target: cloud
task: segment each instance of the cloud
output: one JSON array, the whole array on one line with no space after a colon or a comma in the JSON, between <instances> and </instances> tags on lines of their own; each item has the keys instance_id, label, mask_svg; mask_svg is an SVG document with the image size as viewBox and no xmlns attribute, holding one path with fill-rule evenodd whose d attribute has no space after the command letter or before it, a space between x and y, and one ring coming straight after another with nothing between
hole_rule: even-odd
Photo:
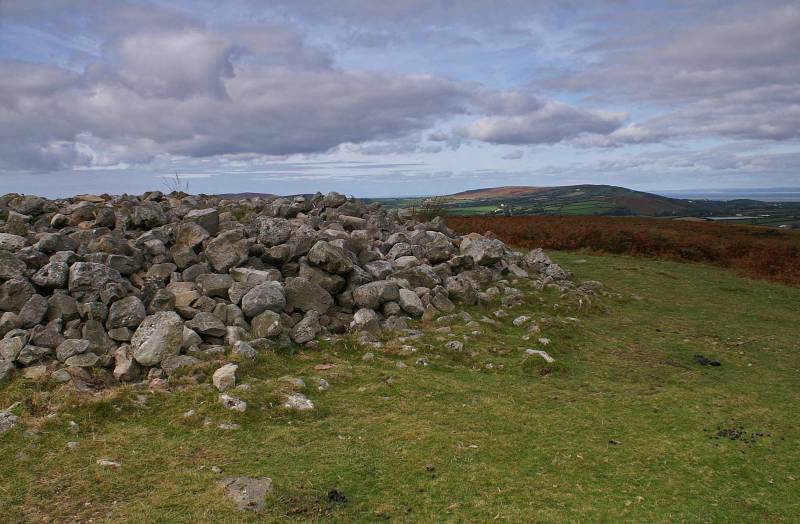
<instances>
[{"instance_id":1,"label":"cloud","mask_svg":"<svg viewBox=\"0 0 800 524\"><path fill-rule=\"evenodd\" d=\"M502 156L502 159L509 160L515 160L520 159L524 156L524 152L521 150L514 150L512 151L507 153Z\"/></svg>"},{"instance_id":2,"label":"cloud","mask_svg":"<svg viewBox=\"0 0 800 524\"><path fill-rule=\"evenodd\" d=\"M606 48L602 59L585 71L557 74L538 83L543 87L588 92L593 99L609 98L659 106L664 109L661 115L641 124L656 135L681 137L707 136L769 140L800 139L800 38L800 6L795 2L741 2L713 12L705 12L670 33L625 47L610 45Z\"/></svg>"},{"instance_id":3,"label":"cloud","mask_svg":"<svg viewBox=\"0 0 800 524\"><path fill-rule=\"evenodd\" d=\"M627 118L627 114L621 113L589 111L573 107L563 103L554 101L541 102L537 104L520 105L516 99L512 103L501 105L499 115L492 115L481 118L458 131L463 137L496 144L522 145L545 144L554 144L578 137L585 133L604 135L612 132L619 128ZM526 110L520 113L514 113L518 109Z\"/></svg>"},{"instance_id":4,"label":"cloud","mask_svg":"<svg viewBox=\"0 0 800 524\"><path fill-rule=\"evenodd\" d=\"M233 66L230 59L234 48L232 43L221 36L207 31L194 29L175 32L163 32L159 33L145 32L126 35L112 42L109 62L94 66L106 70L89 74L99 76L98 83L116 80L143 97L174 98L187 98L197 95L205 95L215 98L225 98L226 94L223 79L233 77Z\"/></svg>"},{"instance_id":5,"label":"cloud","mask_svg":"<svg viewBox=\"0 0 800 524\"><path fill-rule=\"evenodd\" d=\"M282 155L323 152L342 144L395 140L429 128L441 119L465 112L469 94L463 85L426 75L383 74L336 69L319 51L311 52L293 31L273 31L260 35L245 31L236 40L221 32L191 27L177 32L133 31L113 37L105 47L105 52L78 74L55 67L7 61L0 63L0 168L46 170L92 165L112 165L117 162L146 162L160 154L194 157L236 154ZM298 63L287 59L303 49L310 51Z\"/></svg>"}]
</instances>

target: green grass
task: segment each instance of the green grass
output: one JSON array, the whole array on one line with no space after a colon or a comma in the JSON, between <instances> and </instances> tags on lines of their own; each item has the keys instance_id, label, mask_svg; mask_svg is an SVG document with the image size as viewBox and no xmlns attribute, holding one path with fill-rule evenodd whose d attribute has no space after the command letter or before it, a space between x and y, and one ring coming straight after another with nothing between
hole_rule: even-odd
<instances>
[{"instance_id":1,"label":"green grass","mask_svg":"<svg viewBox=\"0 0 800 524\"><path fill-rule=\"evenodd\" d=\"M27 436L22 426L0 438L0 503L5 521L62 521L94 519L98 522L374 522L382 519L403 522L797 522L800 518L799 383L800 289L741 278L716 268L612 256L556 253L554 258L574 271L579 279L598 279L614 294L590 311L575 311L554 292L534 294L496 329L486 326L482 337L467 341L465 354L451 354L442 347L449 337L431 332L412 355L404 355L394 346L381 352L349 343L289 355L271 353L242 373L252 389L235 393L250 403L246 414L224 412L209 384L189 385L168 395L126 389L92 402L80 401L45 386L26 386L19 380L0 386L0 408L23 399L17 411L35 431ZM276 489L262 518L236 512L215 481L226 475L271 476ZM537 343L523 341L524 329L511 326L512 317L524 313L537 319L552 343L546 348L559 362L551 369L521 353ZM317 407L311 414L290 414L275 406L285 386L277 379L285 375L302 376ZM753 442L710 438L718 429L741 428L762 435ZM692 361L696 352L723 363L719 368L701 367ZM328 503L326 493L335 487L349 498L345 504ZM120 461L120 469L103 469L95 464L101 457ZM239 431L222 431L216 426L225 420L242 424ZM332 387L317 391L317 377L325 377ZM80 424L77 435L67 429L70 419ZM427 356L431 366L415 366L418 357ZM335 363L331 370L314 370L320 363ZM376 353L374 361L362 361L364 351ZM67 451L66 441L79 441L77 450Z\"/></svg>"}]
</instances>

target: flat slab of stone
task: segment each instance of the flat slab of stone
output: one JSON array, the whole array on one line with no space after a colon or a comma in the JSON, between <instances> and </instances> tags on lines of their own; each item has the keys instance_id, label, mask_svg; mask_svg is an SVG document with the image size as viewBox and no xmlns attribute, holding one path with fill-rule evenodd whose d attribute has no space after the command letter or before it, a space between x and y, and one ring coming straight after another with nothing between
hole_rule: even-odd
<instances>
[{"instance_id":1,"label":"flat slab of stone","mask_svg":"<svg viewBox=\"0 0 800 524\"><path fill-rule=\"evenodd\" d=\"M236 504L239 510L243 511L248 510L250 511L261 512L265 509L266 501L265 502L266 495L273 492L272 479L268 477L230 477L219 481L219 484L225 488L227 494Z\"/></svg>"}]
</instances>

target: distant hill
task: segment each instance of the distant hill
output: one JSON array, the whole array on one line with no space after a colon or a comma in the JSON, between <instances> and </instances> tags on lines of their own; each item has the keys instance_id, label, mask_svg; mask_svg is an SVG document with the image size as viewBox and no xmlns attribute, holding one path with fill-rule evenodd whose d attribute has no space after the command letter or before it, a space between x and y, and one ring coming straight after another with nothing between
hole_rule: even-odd
<instances>
[{"instance_id":1,"label":"distant hill","mask_svg":"<svg viewBox=\"0 0 800 524\"><path fill-rule=\"evenodd\" d=\"M680 217L696 217L732 220L736 222L777 226L784 225L800 225L800 202L764 202L744 199L725 201L673 198L611 185L587 185L545 187L525 186L506 186L476 189L438 197L445 200L448 213L454 215L592 215L615 216ZM366 199L379 202L388 207L403 207L420 206L426 198L396 198L392 199Z\"/></svg>"},{"instance_id":2,"label":"distant hill","mask_svg":"<svg viewBox=\"0 0 800 524\"><path fill-rule=\"evenodd\" d=\"M222 197L228 199L239 199L262 198L276 198L278 195L268 193L246 192L241 193L227 193L217 194L216 196Z\"/></svg>"}]
</instances>

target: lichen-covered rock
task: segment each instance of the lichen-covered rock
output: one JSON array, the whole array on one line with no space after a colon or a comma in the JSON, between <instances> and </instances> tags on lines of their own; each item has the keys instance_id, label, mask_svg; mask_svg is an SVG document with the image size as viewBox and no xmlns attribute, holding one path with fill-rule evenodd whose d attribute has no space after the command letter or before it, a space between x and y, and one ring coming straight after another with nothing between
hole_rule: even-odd
<instances>
[{"instance_id":1,"label":"lichen-covered rock","mask_svg":"<svg viewBox=\"0 0 800 524\"><path fill-rule=\"evenodd\" d=\"M193 222L200 226L211 235L218 235L220 219L218 210L213 208L193 209L186 214L185 219L190 222Z\"/></svg>"},{"instance_id":2,"label":"lichen-covered rock","mask_svg":"<svg viewBox=\"0 0 800 524\"><path fill-rule=\"evenodd\" d=\"M407 289L399 289L399 304L403 311L415 317L423 316L422 315L425 309L422 301L416 293Z\"/></svg>"},{"instance_id":3,"label":"lichen-covered rock","mask_svg":"<svg viewBox=\"0 0 800 524\"><path fill-rule=\"evenodd\" d=\"M83 339L67 339L56 348L56 355L58 360L62 362L75 355L87 352L90 348L90 341Z\"/></svg>"},{"instance_id":4,"label":"lichen-covered rock","mask_svg":"<svg viewBox=\"0 0 800 524\"><path fill-rule=\"evenodd\" d=\"M194 318L186 322L185 326L200 334L218 337L223 337L226 333L226 325L212 313L200 312L194 316Z\"/></svg>"},{"instance_id":5,"label":"lichen-covered rock","mask_svg":"<svg viewBox=\"0 0 800 524\"><path fill-rule=\"evenodd\" d=\"M285 288L287 303L291 308L304 312L315 311L320 314L326 313L334 303L333 298L327 291L318 284L304 277L288 278L285 284Z\"/></svg>"},{"instance_id":6,"label":"lichen-covered rock","mask_svg":"<svg viewBox=\"0 0 800 524\"><path fill-rule=\"evenodd\" d=\"M387 280L381 280L362 285L353 290L353 299L356 305L362 308L377 309L383 304L390 301L395 301L399 299L399 287L396 282Z\"/></svg>"},{"instance_id":7,"label":"lichen-covered rock","mask_svg":"<svg viewBox=\"0 0 800 524\"><path fill-rule=\"evenodd\" d=\"M501 260L506 250L502 241L495 239L491 239L476 233L471 233L462 240L460 247L460 253L471 257L476 264L481 265L491 265Z\"/></svg>"},{"instance_id":8,"label":"lichen-covered rock","mask_svg":"<svg viewBox=\"0 0 800 524\"><path fill-rule=\"evenodd\" d=\"M251 318L267 310L278 312L282 311L286 304L286 298L284 289L282 284L278 282L266 282L255 287L242 297L242 310L247 318Z\"/></svg>"},{"instance_id":9,"label":"lichen-covered rock","mask_svg":"<svg viewBox=\"0 0 800 524\"><path fill-rule=\"evenodd\" d=\"M131 339L134 359L143 366L153 366L158 364L166 357L179 353L183 337L183 323L180 317L174 312L159 312L145 318L140 324Z\"/></svg>"},{"instance_id":10,"label":"lichen-covered rock","mask_svg":"<svg viewBox=\"0 0 800 524\"><path fill-rule=\"evenodd\" d=\"M68 285L70 294L74 297L79 299L89 297L99 297L100 290L109 284L124 284L123 278L119 271L107 265L93 262L76 262L70 267L68 279Z\"/></svg>"},{"instance_id":11,"label":"lichen-covered rock","mask_svg":"<svg viewBox=\"0 0 800 524\"><path fill-rule=\"evenodd\" d=\"M27 242L23 236L6 233L0 233L0 250L5 250L11 252L20 250L26 246Z\"/></svg>"},{"instance_id":12,"label":"lichen-covered rock","mask_svg":"<svg viewBox=\"0 0 800 524\"><path fill-rule=\"evenodd\" d=\"M0 250L0 280L6 280L25 277L26 267L25 263L16 257L9 251Z\"/></svg>"},{"instance_id":13,"label":"lichen-covered rock","mask_svg":"<svg viewBox=\"0 0 800 524\"><path fill-rule=\"evenodd\" d=\"M293 327L291 333L292 340L298 344L303 344L315 339L321 328L319 321L319 313L311 309L304 317L304 318Z\"/></svg>"},{"instance_id":14,"label":"lichen-covered rock","mask_svg":"<svg viewBox=\"0 0 800 524\"><path fill-rule=\"evenodd\" d=\"M326 241L317 241L307 255L309 263L319 267L326 272L336 274L346 274L353 270L353 262L342 248Z\"/></svg>"},{"instance_id":15,"label":"lichen-covered rock","mask_svg":"<svg viewBox=\"0 0 800 524\"><path fill-rule=\"evenodd\" d=\"M36 285L47 288L62 288L66 286L69 274L69 266L65 262L56 261L48 263L37 271L31 278Z\"/></svg>"},{"instance_id":16,"label":"lichen-covered rock","mask_svg":"<svg viewBox=\"0 0 800 524\"><path fill-rule=\"evenodd\" d=\"M268 493L272 493L273 489L271 479L267 477L250 478L248 477L223 478L219 483L226 491L228 495L236 504L239 510L247 510L254 511L259 513L264 511L266 504L265 500Z\"/></svg>"},{"instance_id":17,"label":"lichen-covered rock","mask_svg":"<svg viewBox=\"0 0 800 524\"><path fill-rule=\"evenodd\" d=\"M249 241L244 238L241 231L237 230L229 230L220 234L208 243L204 252L207 259L215 271L220 272L226 272L231 268L239 265L247 259Z\"/></svg>"},{"instance_id":18,"label":"lichen-covered rock","mask_svg":"<svg viewBox=\"0 0 800 524\"><path fill-rule=\"evenodd\" d=\"M139 298L135 296L130 296L116 301L111 305L106 323L106 328L111 329L125 327L135 329L142 321L146 316L145 306Z\"/></svg>"},{"instance_id":19,"label":"lichen-covered rock","mask_svg":"<svg viewBox=\"0 0 800 524\"><path fill-rule=\"evenodd\" d=\"M235 386L238 367L236 364L229 363L217 369L213 374L212 379L213 384L221 393Z\"/></svg>"},{"instance_id":20,"label":"lichen-covered rock","mask_svg":"<svg viewBox=\"0 0 800 524\"><path fill-rule=\"evenodd\" d=\"M283 218L266 217L261 216L258 222L258 242L266 247L270 247L286 243L290 238L292 231L292 227L290 222Z\"/></svg>"}]
</instances>

